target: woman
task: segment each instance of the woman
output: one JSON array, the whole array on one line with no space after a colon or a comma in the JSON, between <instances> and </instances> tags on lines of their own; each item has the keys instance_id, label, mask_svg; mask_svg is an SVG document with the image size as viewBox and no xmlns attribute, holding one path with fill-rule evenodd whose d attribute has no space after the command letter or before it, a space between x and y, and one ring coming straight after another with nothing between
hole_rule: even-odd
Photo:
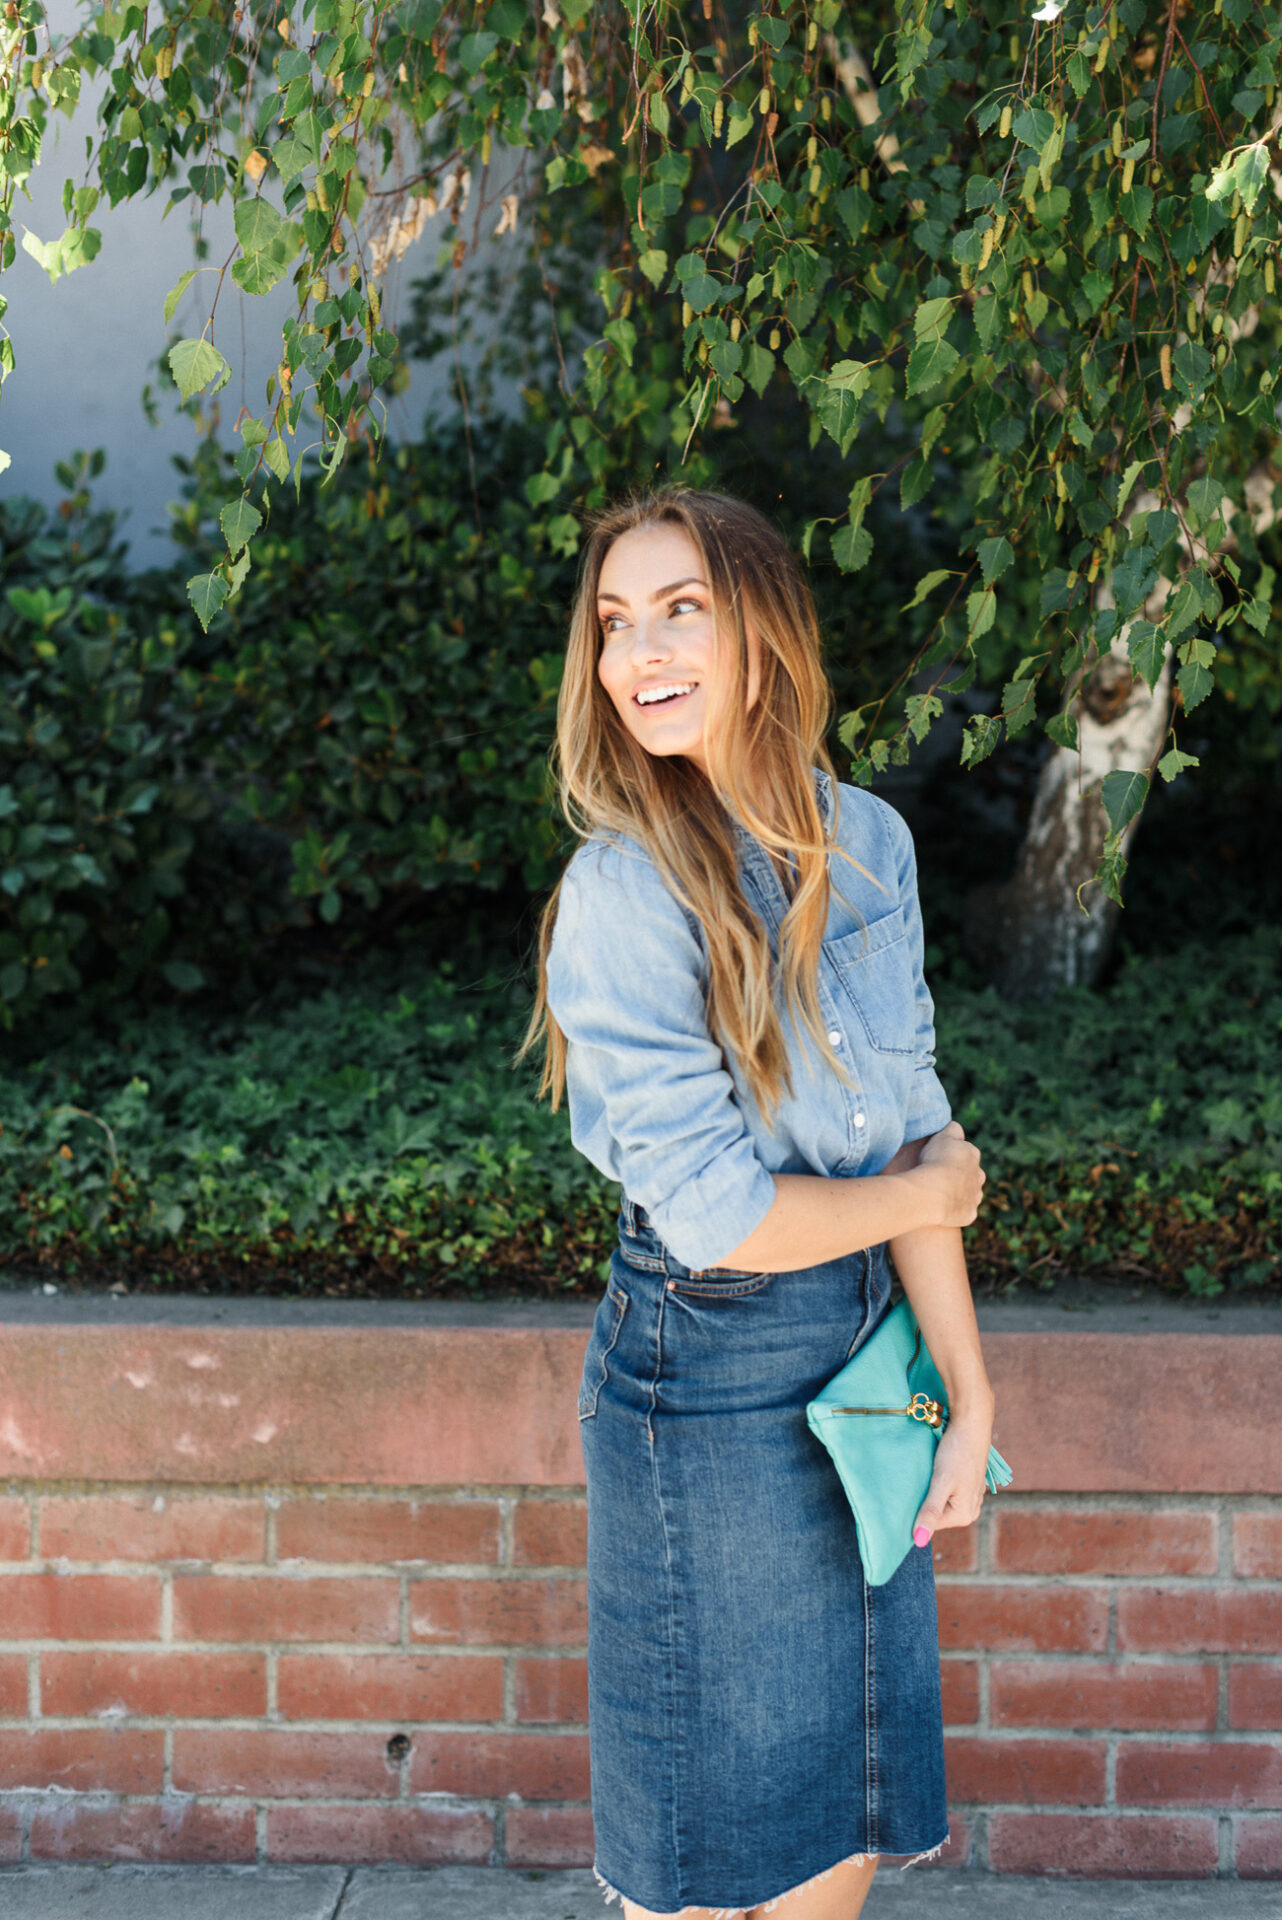
<instances>
[{"instance_id":1,"label":"woman","mask_svg":"<svg viewBox=\"0 0 1282 1920\"><path fill-rule=\"evenodd\" d=\"M833 703L802 568L765 517L728 496L669 485L605 509L588 528L557 716L562 809L583 837L540 926L540 992L522 1054L547 1022L548 1055L539 1092L568 1085L573 1144L622 1188L618 1247L587 1346L578 1405L587 1478L589 1731L597 1878L630 1920L657 1915L759 1916L786 1901L789 1920L854 1920L881 1854L934 1855L947 1839L931 1532L972 1523L980 1510L993 1415L959 1233L976 1215L985 1178L936 1078L912 840L896 812L866 791L837 783L823 742ZM890 1304L890 1253L948 1391L951 1412L911 1551L888 1584L865 1584L850 1509L828 1455L807 1429L804 1406L876 1327Z\"/></svg>"}]
</instances>

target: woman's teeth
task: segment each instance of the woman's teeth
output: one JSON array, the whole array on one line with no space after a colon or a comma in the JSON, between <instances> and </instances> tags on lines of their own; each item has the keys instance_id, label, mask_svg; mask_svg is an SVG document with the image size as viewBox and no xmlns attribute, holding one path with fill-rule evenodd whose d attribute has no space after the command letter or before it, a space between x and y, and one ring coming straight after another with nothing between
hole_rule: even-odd
<instances>
[{"instance_id":1,"label":"woman's teeth","mask_svg":"<svg viewBox=\"0 0 1282 1920\"><path fill-rule=\"evenodd\" d=\"M673 683L672 691L663 687L643 690L647 697L635 696L635 704L644 709L675 704L695 690L698 683Z\"/></svg>"}]
</instances>

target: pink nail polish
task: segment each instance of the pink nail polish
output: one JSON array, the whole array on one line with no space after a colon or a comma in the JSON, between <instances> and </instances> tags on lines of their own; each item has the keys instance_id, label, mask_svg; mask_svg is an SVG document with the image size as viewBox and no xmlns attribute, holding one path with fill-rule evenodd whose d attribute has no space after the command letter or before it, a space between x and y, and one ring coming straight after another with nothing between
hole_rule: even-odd
<instances>
[{"instance_id":1,"label":"pink nail polish","mask_svg":"<svg viewBox=\"0 0 1282 1920\"><path fill-rule=\"evenodd\" d=\"M918 1525L914 1530L913 1537L915 1545L919 1547L925 1547L929 1542L932 1536L931 1530L922 1525Z\"/></svg>"}]
</instances>

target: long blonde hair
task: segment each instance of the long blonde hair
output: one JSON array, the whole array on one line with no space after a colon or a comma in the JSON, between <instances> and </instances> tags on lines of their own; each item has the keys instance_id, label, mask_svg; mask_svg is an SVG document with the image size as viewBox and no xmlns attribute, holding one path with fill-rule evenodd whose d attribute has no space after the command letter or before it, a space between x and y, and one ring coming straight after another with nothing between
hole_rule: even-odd
<instances>
[{"instance_id":1,"label":"long blonde hair","mask_svg":"<svg viewBox=\"0 0 1282 1920\"><path fill-rule=\"evenodd\" d=\"M736 819L767 848L795 856L779 942L779 970L793 1017L798 1011L832 1068L853 1088L854 1083L828 1041L817 995L818 960L830 905L826 853L835 851L880 886L861 864L825 838L812 767L819 764L837 784L825 738L835 699L821 661L821 641L813 600L802 567L777 529L751 505L724 494L672 484L632 491L588 518L572 612L551 757L562 813L583 840L600 829L622 831L643 845L672 893L702 924L708 962L703 988L709 1033L738 1062L769 1127L782 1092L793 1093L792 1074L774 996L773 964L766 928L740 891L732 820ZM714 674L724 699L722 723L705 738L710 778L685 756L652 756L628 732L597 674L602 637L597 608L599 578L608 549L625 532L666 523L683 528L700 555L714 613ZM547 1047L538 1098L551 1091L554 1112L564 1091L567 1043L546 1001L547 964L561 891L559 881L539 917L537 998L518 1062L546 1029ZM760 641L760 690L751 712L747 712L749 619ZM763 819L744 787L750 764L773 801L779 827Z\"/></svg>"}]
</instances>

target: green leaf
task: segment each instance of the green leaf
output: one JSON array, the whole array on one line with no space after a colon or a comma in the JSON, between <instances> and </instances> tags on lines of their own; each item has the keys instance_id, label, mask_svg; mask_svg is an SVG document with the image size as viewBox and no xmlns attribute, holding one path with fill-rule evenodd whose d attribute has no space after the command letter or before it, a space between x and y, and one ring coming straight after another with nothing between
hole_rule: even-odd
<instances>
[{"instance_id":1,"label":"green leaf","mask_svg":"<svg viewBox=\"0 0 1282 1920\"><path fill-rule=\"evenodd\" d=\"M1062 712L1049 718L1046 723L1046 731L1049 738L1058 746L1070 752L1077 752L1079 748L1078 725L1076 716L1069 712Z\"/></svg>"},{"instance_id":2,"label":"green leaf","mask_svg":"<svg viewBox=\"0 0 1282 1920\"><path fill-rule=\"evenodd\" d=\"M234 556L243 547L262 524L262 513L242 496L223 508L220 517L220 525L227 542L229 553Z\"/></svg>"},{"instance_id":3,"label":"green leaf","mask_svg":"<svg viewBox=\"0 0 1282 1920\"><path fill-rule=\"evenodd\" d=\"M1007 683L1003 690L1002 701L1002 714L1005 721L1008 738L1013 738L1031 724L1036 716L1035 698L1036 682L1029 680L1017 679Z\"/></svg>"},{"instance_id":4,"label":"green leaf","mask_svg":"<svg viewBox=\"0 0 1282 1920\"><path fill-rule=\"evenodd\" d=\"M996 616L996 594L993 588L987 587L970 594L967 599L967 625L968 637L972 641L980 637L993 626Z\"/></svg>"},{"instance_id":5,"label":"green leaf","mask_svg":"<svg viewBox=\"0 0 1282 1920\"><path fill-rule=\"evenodd\" d=\"M741 370L745 379L760 399L775 369L775 357L769 350L754 341L747 346L742 362Z\"/></svg>"},{"instance_id":6,"label":"green leaf","mask_svg":"<svg viewBox=\"0 0 1282 1920\"><path fill-rule=\"evenodd\" d=\"M220 573L213 572L192 577L187 583L188 596L204 631L208 631L211 620L223 605L228 595L228 584Z\"/></svg>"},{"instance_id":7,"label":"green leaf","mask_svg":"<svg viewBox=\"0 0 1282 1920\"><path fill-rule=\"evenodd\" d=\"M962 739L960 759L963 767L970 767L978 764L989 756L1001 740L1002 722L997 716L973 715L966 724Z\"/></svg>"},{"instance_id":8,"label":"green leaf","mask_svg":"<svg viewBox=\"0 0 1282 1920\"><path fill-rule=\"evenodd\" d=\"M1131 490L1143 472L1146 462L1141 460L1135 460L1128 464L1123 475L1118 492L1117 513L1121 514Z\"/></svg>"},{"instance_id":9,"label":"green leaf","mask_svg":"<svg viewBox=\"0 0 1282 1920\"><path fill-rule=\"evenodd\" d=\"M983 539L979 544L977 551L985 585L990 586L1014 561L1014 551L1008 539L1004 535Z\"/></svg>"},{"instance_id":10,"label":"green leaf","mask_svg":"<svg viewBox=\"0 0 1282 1920\"><path fill-rule=\"evenodd\" d=\"M496 32L478 31L463 35L457 45L455 56L464 72L469 75L476 74L498 44L499 37Z\"/></svg>"},{"instance_id":11,"label":"green leaf","mask_svg":"<svg viewBox=\"0 0 1282 1920\"><path fill-rule=\"evenodd\" d=\"M1179 670L1178 683L1185 711L1190 712L1208 696L1213 686L1213 679L1206 667L1196 661L1191 661Z\"/></svg>"},{"instance_id":12,"label":"green leaf","mask_svg":"<svg viewBox=\"0 0 1282 1920\"><path fill-rule=\"evenodd\" d=\"M1157 769L1166 783L1173 781L1184 768L1200 766L1200 760L1198 756L1185 753L1176 747L1172 747L1159 761Z\"/></svg>"},{"instance_id":13,"label":"green leaf","mask_svg":"<svg viewBox=\"0 0 1282 1920\"><path fill-rule=\"evenodd\" d=\"M753 125L753 117L750 110L737 104L731 107L729 118L725 126L725 143L727 150L731 148L741 139L751 132Z\"/></svg>"},{"instance_id":14,"label":"green leaf","mask_svg":"<svg viewBox=\"0 0 1282 1920\"><path fill-rule=\"evenodd\" d=\"M1111 833L1106 839L1095 877L1103 892L1120 907L1123 903L1122 884L1128 864L1121 851L1118 837Z\"/></svg>"},{"instance_id":15,"label":"green leaf","mask_svg":"<svg viewBox=\"0 0 1282 1920\"><path fill-rule=\"evenodd\" d=\"M859 570L866 564L873 551L873 541L871 533L865 528L847 525L837 529L830 539L834 559L841 571L847 573Z\"/></svg>"},{"instance_id":16,"label":"green leaf","mask_svg":"<svg viewBox=\"0 0 1282 1920\"><path fill-rule=\"evenodd\" d=\"M921 302L914 315L914 336L920 340L926 333L937 332L948 324L953 310L953 300L948 297L940 297Z\"/></svg>"},{"instance_id":17,"label":"green leaf","mask_svg":"<svg viewBox=\"0 0 1282 1920\"><path fill-rule=\"evenodd\" d=\"M1142 676L1151 692L1155 687L1162 671L1165 652L1164 639L1161 629L1149 620L1137 620L1130 627L1127 637L1128 654L1133 665Z\"/></svg>"},{"instance_id":18,"label":"green leaf","mask_svg":"<svg viewBox=\"0 0 1282 1920\"><path fill-rule=\"evenodd\" d=\"M907 392L910 396L927 391L951 374L961 358L958 351L942 337L934 336L918 340L910 355L907 372Z\"/></svg>"},{"instance_id":19,"label":"green leaf","mask_svg":"<svg viewBox=\"0 0 1282 1920\"><path fill-rule=\"evenodd\" d=\"M281 437L277 436L267 441L264 450L264 462L277 480L282 482L289 476L290 464L288 452Z\"/></svg>"},{"instance_id":20,"label":"green leaf","mask_svg":"<svg viewBox=\"0 0 1282 1920\"><path fill-rule=\"evenodd\" d=\"M184 272L166 297L164 304L164 320L167 325L171 321L179 301L199 269L194 267Z\"/></svg>"},{"instance_id":21,"label":"green leaf","mask_svg":"<svg viewBox=\"0 0 1282 1920\"><path fill-rule=\"evenodd\" d=\"M1201 616L1202 610L1201 596L1192 580L1185 578L1180 583L1168 604L1165 621L1168 638L1174 641Z\"/></svg>"},{"instance_id":22,"label":"green leaf","mask_svg":"<svg viewBox=\"0 0 1282 1920\"><path fill-rule=\"evenodd\" d=\"M237 205L234 216L234 225L237 237L247 255L262 252L273 246L286 224L275 208L260 196Z\"/></svg>"},{"instance_id":23,"label":"green leaf","mask_svg":"<svg viewBox=\"0 0 1282 1920\"><path fill-rule=\"evenodd\" d=\"M910 695L905 702L905 718L912 737L919 745L924 740L934 719L940 717L943 712L942 701L934 694L927 692Z\"/></svg>"},{"instance_id":24,"label":"green leaf","mask_svg":"<svg viewBox=\"0 0 1282 1920\"><path fill-rule=\"evenodd\" d=\"M183 402L206 388L212 380L218 379L212 391L216 394L230 380L232 369L220 351L203 338L178 341L169 351L168 360Z\"/></svg>"},{"instance_id":25,"label":"green leaf","mask_svg":"<svg viewBox=\"0 0 1282 1920\"><path fill-rule=\"evenodd\" d=\"M641 254L638 263L640 269L652 286L658 291L666 275L668 267L668 253L661 249L648 249Z\"/></svg>"},{"instance_id":26,"label":"green leaf","mask_svg":"<svg viewBox=\"0 0 1282 1920\"><path fill-rule=\"evenodd\" d=\"M557 476L547 471L541 471L527 476L524 483L524 489L527 499L531 505L537 507L545 505L555 498L561 487L561 483Z\"/></svg>"},{"instance_id":27,"label":"green leaf","mask_svg":"<svg viewBox=\"0 0 1282 1920\"><path fill-rule=\"evenodd\" d=\"M954 577L948 568L927 572L917 583L913 597L900 611L908 611L923 603L930 593L945 580Z\"/></svg>"},{"instance_id":28,"label":"green leaf","mask_svg":"<svg viewBox=\"0 0 1282 1920\"><path fill-rule=\"evenodd\" d=\"M1186 341L1177 347L1172 357L1172 373L1174 380L1187 399L1194 403L1199 401L1211 375L1213 363L1209 352L1198 343Z\"/></svg>"},{"instance_id":29,"label":"green leaf","mask_svg":"<svg viewBox=\"0 0 1282 1920\"><path fill-rule=\"evenodd\" d=\"M1204 529L1211 520L1220 518L1220 510L1224 497L1224 487L1211 476L1202 476L1189 485L1186 497L1187 507L1199 530Z\"/></svg>"},{"instance_id":30,"label":"green leaf","mask_svg":"<svg viewBox=\"0 0 1282 1920\"><path fill-rule=\"evenodd\" d=\"M1018 141L1040 153L1055 132L1055 124L1051 113L1043 109L1029 107L1014 119L1011 130Z\"/></svg>"},{"instance_id":31,"label":"green leaf","mask_svg":"<svg viewBox=\"0 0 1282 1920\"><path fill-rule=\"evenodd\" d=\"M1265 142L1260 142L1248 148L1238 156L1234 169L1234 183L1241 196L1244 209L1248 215L1252 213L1259 194L1268 176L1268 160Z\"/></svg>"},{"instance_id":32,"label":"green leaf","mask_svg":"<svg viewBox=\"0 0 1282 1920\"><path fill-rule=\"evenodd\" d=\"M163 964L161 971L167 983L180 991L196 991L205 984L205 975L197 965L183 960L171 960Z\"/></svg>"},{"instance_id":33,"label":"green leaf","mask_svg":"<svg viewBox=\"0 0 1282 1920\"><path fill-rule=\"evenodd\" d=\"M1155 197L1152 189L1145 184L1135 183L1129 192L1119 196L1118 210L1138 237L1144 238L1151 219Z\"/></svg>"},{"instance_id":34,"label":"green leaf","mask_svg":"<svg viewBox=\"0 0 1282 1920\"><path fill-rule=\"evenodd\" d=\"M1141 772L1117 771L1106 776L1101 786L1101 797L1113 832L1119 834L1140 812L1148 795L1149 780L1147 775Z\"/></svg>"}]
</instances>

